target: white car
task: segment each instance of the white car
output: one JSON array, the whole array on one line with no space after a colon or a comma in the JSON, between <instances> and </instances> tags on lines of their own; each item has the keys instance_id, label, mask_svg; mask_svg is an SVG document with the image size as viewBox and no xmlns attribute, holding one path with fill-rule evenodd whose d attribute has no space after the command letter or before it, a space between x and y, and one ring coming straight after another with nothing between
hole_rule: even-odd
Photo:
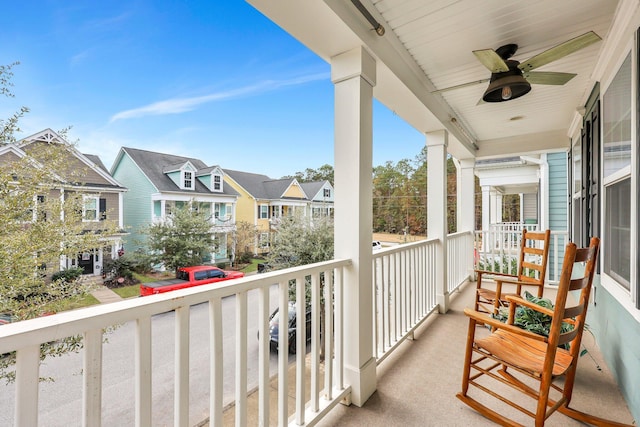
<instances>
[{"instance_id":1,"label":"white car","mask_svg":"<svg viewBox=\"0 0 640 427\"><path fill-rule=\"evenodd\" d=\"M374 251L382 249L382 246L380 241L373 241L372 246L373 251Z\"/></svg>"}]
</instances>

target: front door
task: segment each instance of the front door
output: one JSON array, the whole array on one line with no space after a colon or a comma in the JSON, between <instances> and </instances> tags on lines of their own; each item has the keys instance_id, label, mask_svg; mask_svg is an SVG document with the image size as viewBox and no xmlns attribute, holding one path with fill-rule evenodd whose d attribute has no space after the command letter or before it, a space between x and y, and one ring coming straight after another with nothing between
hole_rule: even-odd
<instances>
[{"instance_id":1,"label":"front door","mask_svg":"<svg viewBox=\"0 0 640 427\"><path fill-rule=\"evenodd\" d=\"M79 255L78 260L78 267L83 268L83 274L94 274L94 254L91 252L86 252Z\"/></svg>"}]
</instances>

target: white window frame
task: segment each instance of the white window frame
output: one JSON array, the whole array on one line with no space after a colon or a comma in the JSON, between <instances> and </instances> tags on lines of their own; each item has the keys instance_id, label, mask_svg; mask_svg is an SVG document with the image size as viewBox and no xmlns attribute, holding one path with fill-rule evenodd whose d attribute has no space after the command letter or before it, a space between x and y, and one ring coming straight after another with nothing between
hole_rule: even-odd
<instances>
[{"instance_id":1,"label":"white window frame","mask_svg":"<svg viewBox=\"0 0 640 427\"><path fill-rule=\"evenodd\" d=\"M99 210L100 206L100 201L98 196L83 195L83 201L82 222L99 222L100 214ZM93 200L95 204L95 214L94 218L87 218L87 212L91 210L87 210L87 203L89 200Z\"/></svg>"},{"instance_id":2,"label":"white window frame","mask_svg":"<svg viewBox=\"0 0 640 427\"><path fill-rule=\"evenodd\" d=\"M602 211L606 213L607 201L607 188L629 177L631 181L631 247L630 260L637 260L638 252L636 243L639 230L637 225L638 217L635 207L637 203L636 197L638 182L638 169L640 165L636 164L638 136L635 125L639 119L636 114L638 89L637 81L638 77L637 63L639 46L636 41L631 40L614 65L608 80L601 86L602 112L602 123L604 123L604 95L626 59L627 55L631 52L631 140L631 165L620 169L606 177L601 176L602 185L601 194ZM613 277L603 270L601 276L601 282L604 288L630 313L640 322L640 311L636 309L635 304L638 297L638 285L636 281L638 265L632 261L630 269L630 289L628 290ZM601 223L602 236L606 247L607 229L606 216L602 214ZM601 157L604 162L604 124L601 129ZM610 254L602 253L603 260ZM604 176L604 164L600 173Z\"/></svg>"},{"instance_id":3,"label":"white window frame","mask_svg":"<svg viewBox=\"0 0 640 427\"><path fill-rule=\"evenodd\" d=\"M189 190L193 190L195 187L194 178L195 180L195 175L193 171L182 171L181 175L182 181L182 186L181 184L182 189ZM188 174L191 176L187 177L187 175ZM189 183L189 185L186 184Z\"/></svg>"},{"instance_id":4,"label":"white window frame","mask_svg":"<svg viewBox=\"0 0 640 427\"><path fill-rule=\"evenodd\" d=\"M213 174L212 177L212 191L218 192L222 192L223 190L223 180L222 175L218 174Z\"/></svg>"}]
</instances>

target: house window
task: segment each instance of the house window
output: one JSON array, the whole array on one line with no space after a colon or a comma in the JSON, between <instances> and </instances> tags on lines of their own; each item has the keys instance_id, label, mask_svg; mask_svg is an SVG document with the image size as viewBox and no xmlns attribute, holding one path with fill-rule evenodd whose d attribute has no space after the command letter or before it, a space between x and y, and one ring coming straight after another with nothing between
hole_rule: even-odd
<instances>
[{"instance_id":1,"label":"house window","mask_svg":"<svg viewBox=\"0 0 640 427\"><path fill-rule=\"evenodd\" d=\"M216 191L222 191L222 179L220 175L213 175L213 190Z\"/></svg>"},{"instance_id":2,"label":"house window","mask_svg":"<svg viewBox=\"0 0 640 427\"><path fill-rule=\"evenodd\" d=\"M331 190L329 188L325 188L324 190L323 188L323 197L327 198L331 197Z\"/></svg>"},{"instance_id":3,"label":"house window","mask_svg":"<svg viewBox=\"0 0 640 427\"><path fill-rule=\"evenodd\" d=\"M187 171L183 171L183 189L193 189L193 172Z\"/></svg>"},{"instance_id":4,"label":"house window","mask_svg":"<svg viewBox=\"0 0 640 427\"><path fill-rule=\"evenodd\" d=\"M99 221L99 198L94 196L83 196L83 221Z\"/></svg>"},{"instance_id":5,"label":"house window","mask_svg":"<svg viewBox=\"0 0 640 427\"><path fill-rule=\"evenodd\" d=\"M220 218L221 210L221 204L219 203L215 203L214 206L214 217L215 219L219 219Z\"/></svg>"},{"instance_id":6,"label":"house window","mask_svg":"<svg viewBox=\"0 0 640 427\"><path fill-rule=\"evenodd\" d=\"M259 245L261 248L265 248L269 246L269 233L260 233L259 236Z\"/></svg>"},{"instance_id":7,"label":"house window","mask_svg":"<svg viewBox=\"0 0 640 427\"><path fill-rule=\"evenodd\" d=\"M631 205L630 195L631 187L631 177L610 185L605 189L606 203L606 223L605 228L606 232L604 270L609 275L612 277L626 289L630 291L630 273L631 261L630 257L631 237L631 221L630 217Z\"/></svg>"},{"instance_id":8,"label":"house window","mask_svg":"<svg viewBox=\"0 0 640 427\"><path fill-rule=\"evenodd\" d=\"M631 224L629 212L631 212L631 142L632 130L631 115L632 105L631 54L628 54L608 87L603 97L603 167L604 209L606 213L604 220L604 239L603 244L606 249L603 253L604 272L625 288L630 291L631 247Z\"/></svg>"},{"instance_id":9,"label":"house window","mask_svg":"<svg viewBox=\"0 0 640 427\"><path fill-rule=\"evenodd\" d=\"M268 214L269 206L267 205L260 205L259 208L259 219L268 219Z\"/></svg>"}]
</instances>

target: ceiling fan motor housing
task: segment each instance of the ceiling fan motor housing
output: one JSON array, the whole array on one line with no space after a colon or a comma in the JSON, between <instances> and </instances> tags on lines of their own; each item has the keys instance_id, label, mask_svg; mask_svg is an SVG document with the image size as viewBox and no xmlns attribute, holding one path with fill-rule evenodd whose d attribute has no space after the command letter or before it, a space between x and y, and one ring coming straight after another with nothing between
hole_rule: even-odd
<instances>
[{"instance_id":1,"label":"ceiling fan motor housing","mask_svg":"<svg viewBox=\"0 0 640 427\"><path fill-rule=\"evenodd\" d=\"M531 86L528 81L524 78L522 71L518 68L519 62L514 60L506 60L509 70L505 72L492 73L489 85L482 98L486 102L502 102L518 98L530 92Z\"/></svg>"}]
</instances>

